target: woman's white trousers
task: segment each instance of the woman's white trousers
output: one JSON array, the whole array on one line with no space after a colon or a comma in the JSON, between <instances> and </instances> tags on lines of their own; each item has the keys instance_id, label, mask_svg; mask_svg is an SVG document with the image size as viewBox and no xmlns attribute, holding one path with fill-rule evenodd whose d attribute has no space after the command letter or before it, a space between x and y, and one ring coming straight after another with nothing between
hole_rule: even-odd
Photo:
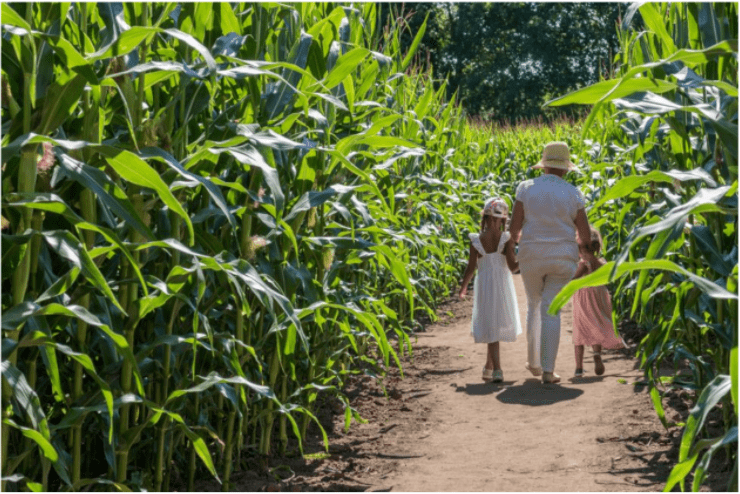
<instances>
[{"instance_id":1,"label":"woman's white trousers","mask_svg":"<svg viewBox=\"0 0 740 494\"><path fill-rule=\"evenodd\" d=\"M563 257L563 245L532 244L519 247L518 257L522 279L527 297L527 318L526 322L528 349L528 362L533 367L541 367L544 372L553 372L559 345L560 333L560 312L554 316L549 315L547 311L556 294L572 279L577 269L578 257Z\"/></svg>"}]
</instances>

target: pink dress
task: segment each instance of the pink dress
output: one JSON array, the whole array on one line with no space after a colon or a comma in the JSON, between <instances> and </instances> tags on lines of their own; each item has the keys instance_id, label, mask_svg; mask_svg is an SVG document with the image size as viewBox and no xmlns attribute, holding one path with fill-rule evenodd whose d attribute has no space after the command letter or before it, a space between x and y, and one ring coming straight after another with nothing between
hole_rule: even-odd
<instances>
[{"instance_id":1,"label":"pink dress","mask_svg":"<svg viewBox=\"0 0 740 494\"><path fill-rule=\"evenodd\" d=\"M575 346L584 345L588 346L601 345L605 349L623 348L625 345L620 337L615 336L611 317L612 307L610 296L606 287L602 286L588 287L577 290L573 298L573 311L574 323L572 339ZM586 267L588 273L592 272L589 263L581 261Z\"/></svg>"}]
</instances>

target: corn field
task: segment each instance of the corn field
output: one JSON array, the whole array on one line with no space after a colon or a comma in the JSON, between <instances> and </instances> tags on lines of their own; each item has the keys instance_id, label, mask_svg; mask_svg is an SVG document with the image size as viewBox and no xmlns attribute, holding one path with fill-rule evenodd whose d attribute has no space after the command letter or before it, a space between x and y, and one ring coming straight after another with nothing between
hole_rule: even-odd
<instances>
[{"instance_id":1,"label":"corn field","mask_svg":"<svg viewBox=\"0 0 740 494\"><path fill-rule=\"evenodd\" d=\"M677 483L685 490L687 476L693 472L692 490L697 491L705 480L709 464L716 451L724 448L726 461L733 466L728 490L737 490L738 239L737 166L738 126L737 3L666 4L632 5L625 15L625 25L638 11L646 27L645 31L620 31L621 52L617 57L618 71L614 78L550 101L549 105L588 104L594 105L582 129L583 150L594 164L578 182L590 205L589 220L605 234L607 264L598 271L565 287L550 309L555 311L578 287L612 284L616 292L614 319L635 318L649 333L639 344L640 365L644 369L655 409L664 426L669 427L661 401L661 391L667 387L692 391L694 405L685 424L678 459L664 489L670 492ZM704 425L713 408L722 412L723 433L711 434ZM659 370L667 366L675 371L669 376Z\"/></svg>"},{"instance_id":2,"label":"corn field","mask_svg":"<svg viewBox=\"0 0 740 494\"><path fill-rule=\"evenodd\" d=\"M8 222L3 235L3 488L80 489L96 482L103 488L169 490L174 472L192 489L194 478L208 471L228 488L231 470L247 447L262 455L299 449L311 423L321 428L312 411L319 395L333 395L344 402L346 425L361 419L340 392L347 375L363 372L375 375L411 348L408 334L421 314L432 316L436 301L458 280L461 236L476 226L469 213L482 202L490 183L480 179L469 185L472 167L457 165L473 153L476 170L486 168L485 156L462 145L478 135L466 128L460 109L443 101L445 86L435 90L426 73L413 68L414 51L400 52L399 26L376 26L376 6L244 4L3 4L3 219Z\"/></svg>"},{"instance_id":3,"label":"corn field","mask_svg":"<svg viewBox=\"0 0 740 494\"><path fill-rule=\"evenodd\" d=\"M607 266L563 290L561 305L578 286L611 283L615 288L615 318L632 317L650 331L638 348L658 414L667 426L659 394L667 385L696 391L695 406L686 424L680 460L667 485L668 491L693 471L693 489L700 487L714 451L723 448L736 463L737 415L737 4L645 4L638 8L647 30L622 29L615 77L549 103L594 105L585 123L503 130L469 123L459 105L445 101L446 86L416 62L422 27L408 51L401 50L402 21L379 26L377 4L163 3L3 3L2 8L2 406L2 490L171 490L178 478L191 490L195 479L210 474L227 490L244 454L300 453L310 429L328 437L313 412L323 395L343 402L346 427L362 419L341 391L348 376L362 373L378 378L412 348L413 333L457 283L465 262L467 232L477 231L477 212L486 197L501 194L511 197L548 140L565 140L579 158L582 172L573 179L588 199L590 221L605 234ZM721 407L726 433L710 438L703 424L711 408ZM675 376L657 373L666 361L677 366Z\"/></svg>"}]
</instances>

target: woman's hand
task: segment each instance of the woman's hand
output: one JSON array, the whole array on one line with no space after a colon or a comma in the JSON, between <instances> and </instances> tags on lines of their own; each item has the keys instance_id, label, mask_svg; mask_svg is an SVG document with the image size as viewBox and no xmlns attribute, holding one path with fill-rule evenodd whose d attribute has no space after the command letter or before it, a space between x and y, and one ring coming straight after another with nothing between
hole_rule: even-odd
<instances>
[{"instance_id":1,"label":"woman's hand","mask_svg":"<svg viewBox=\"0 0 740 494\"><path fill-rule=\"evenodd\" d=\"M503 253L506 259L507 265L510 271L514 274L519 274L519 264L516 258L515 253L515 244L512 237L504 246Z\"/></svg>"},{"instance_id":2,"label":"woman's hand","mask_svg":"<svg viewBox=\"0 0 740 494\"><path fill-rule=\"evenodd\" d=\"M458 295L459 297L459 299L464 300L467 294L467 286L465 286L461 288Z\"/></svg>"}]
</instances>

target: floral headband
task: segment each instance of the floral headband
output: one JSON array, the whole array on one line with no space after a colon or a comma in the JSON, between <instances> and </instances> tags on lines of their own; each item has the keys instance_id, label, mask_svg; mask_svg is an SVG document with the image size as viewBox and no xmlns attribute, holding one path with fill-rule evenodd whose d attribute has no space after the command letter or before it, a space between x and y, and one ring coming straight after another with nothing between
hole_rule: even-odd
<instances>
[{"instance_id":1,"label":"floral headband","mask_svg":"<svg viewBox=\"0 0 740 494\"><path fill-rule=\"evenodd\" d=\"M509 206L503 199L499 198L494 198L487 201L481 214L499 218L507 218L509 211Z\"/></svg>"}]
</instances>

